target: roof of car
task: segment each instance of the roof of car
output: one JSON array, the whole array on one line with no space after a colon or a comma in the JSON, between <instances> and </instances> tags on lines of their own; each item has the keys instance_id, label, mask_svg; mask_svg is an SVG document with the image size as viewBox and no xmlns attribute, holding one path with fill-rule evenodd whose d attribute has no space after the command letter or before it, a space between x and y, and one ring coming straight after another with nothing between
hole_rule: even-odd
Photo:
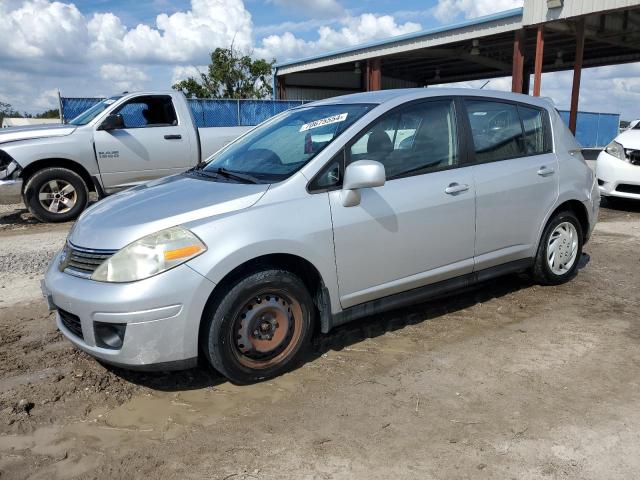
<instances>
[{"instance_id":1,"label":"roof of car","mask_svg":"<svg viewBox=\"0 0 640 480\"><path fill-rule=\"evenodd\" d=\"M394 89L357 93L335 97L313 102L314 106L326 105L358 103L369 104L382 104L394 100L402 99L408 101L424 98L444 96L475 96L501 99L526 103L546 108L554 108L549 99L514 93L501 91L461 88L413 88L409 89Z\"/></svg>"}]
</instances>

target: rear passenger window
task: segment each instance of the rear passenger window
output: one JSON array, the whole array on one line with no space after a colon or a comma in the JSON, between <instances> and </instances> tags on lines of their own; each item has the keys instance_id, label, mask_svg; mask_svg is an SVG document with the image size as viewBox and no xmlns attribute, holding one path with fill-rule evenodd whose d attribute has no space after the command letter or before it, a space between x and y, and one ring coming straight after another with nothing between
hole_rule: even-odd
<instances>
[{"instance_id":1,"label":"rear passenger window","mask_svg":"<svg viewBox=\"0 0 640 480\"><path fill-rule=\"evenodd\" d=\"M543 112L538 109L518 106L518 108L524 128L525 153L528 155L536 155L545 153L547 150L545 143L545 132L543 118Z\"/></svg>"},{"instance_id":2,"label":"rear passenger window","mask_svg":"<svg viewBox=\"0 0 640 480\"><path fill-rule=\"evenodd\" d=\"M437 100L402 107L390 115L383 117L370 126L365 132L358 137L347 151L347 163L365 159L379 161L384 165L388 179L420 174L447 169L456 166L458 162L457 139L454 104L452 100Z\"/></svg>"},{"instance_id":3,"label":"rear passenger window","mask_svg":"<svg viewBox=\"0 0 640 480\"><path fill-rule=\"evenodd\" d=\"M522 127L516 105L491 101L468 100L467 107L476 153L476 159L478 163L483 163L523 156L525 153Z\"/></svg>"},{"instance_id":4,"label":"rear passenger window","mask_svg":"<svg viewBox=\"0 0 640 480\"><path fill-rule=\"evenodd\" d=\"M490 100L467 100L466 103L475 147L477 164L527 156L543 154L547 151L545 130L542 110L535 108L522 106Z\"/></svg>"}]
</instances>

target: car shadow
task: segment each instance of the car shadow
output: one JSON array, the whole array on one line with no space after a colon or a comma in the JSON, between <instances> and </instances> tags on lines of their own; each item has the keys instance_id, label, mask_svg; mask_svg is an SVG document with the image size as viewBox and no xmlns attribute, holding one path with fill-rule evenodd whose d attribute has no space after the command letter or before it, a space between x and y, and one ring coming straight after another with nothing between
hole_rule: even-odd
<instances>
[{"instance_id":1,"label":"car shadow","mask_svg":"<svg viewBox=\"0 0 640 480\"><path fill-rule=\"evenodd\" d=\"M375 338L408 326L431 321L452 313L531 287L535 283L525 274L513 274L499 278L429 301L384 313L371 316L337 327L327 334L316 334L310 348L306 351L297 367L316 360L328 351L339 351L370 338ZM228 382L225 378L201 361L201 366L184 371L166 372L140 372L127 370L105 365L110 371L125 380L155 390L169 392L195 390L216 386ZM584 269L590 258L584 253L579 266Z\"/></svg>"},{"instance_id":2,"label":"car shadow","mask_svg":"<svg viewBox=\"0 0 640 480\"><path fill-rule=\"evenodd\" d=\"M522 274L511 274L454 292L436 299L364 318L335 328L327 334L316 336L313 347L306 361L311 361L330 351L339 351L365 340L375 338L411 325L432 321L448 314L454 313L491 300L509 295L523 289L531 287L534 283L529 276Z\"/></svg>"}]
</instances>

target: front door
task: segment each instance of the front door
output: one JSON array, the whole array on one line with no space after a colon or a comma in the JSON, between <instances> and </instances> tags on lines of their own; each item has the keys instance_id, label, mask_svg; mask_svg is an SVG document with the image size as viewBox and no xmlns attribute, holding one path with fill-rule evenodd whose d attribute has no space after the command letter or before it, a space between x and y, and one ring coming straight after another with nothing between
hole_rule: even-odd
<instances>
[{"instance_id":1,"label":"front door","mask_svg":"<svg viewBox=\"0 0 640 480\"><path fill-rule=\"evenodd\" d=\"M529 258L535 254L539 234L546 216L555 203L558 196L558 159L552 151L548 116L545 110L529 106L484 99L468 99L466 103L475 149L475 158L473 173L476 185L476 271L513 261Z\"/></svg>"},{"instance_id":2,"label":"front door","mask_svg":"<svg viewBox=\"0 0 640 480\"><path fill-rule=\"evenodd\" d=\"M107 131L95 130L94 137L96 154L104 187L108 191L112 191L156 178L184 171L190 166L193 155L186 123L178 119L170 95L149 95L132 98L114 112L123 116L125 128Z\"/></svg>"},{"instance_id":3,"label":"front door","mask_svg":"<svg viewBox=\"0 0 640 480\"><path fill-rule=\"evenodd\" d=\"M376 121L345 148L345 163L364 159L380 161L385 167L387 182L383 187L361 190L361 203L354 207L343 207L339 190L329 193L334 230L335 250L341 303L344 308L471 272L473 267L475 216L475 190L471 167L462 165L456 125L456 114L453 100L445 99L410 104L398 108Z\"/></svg>"}]
</instances>

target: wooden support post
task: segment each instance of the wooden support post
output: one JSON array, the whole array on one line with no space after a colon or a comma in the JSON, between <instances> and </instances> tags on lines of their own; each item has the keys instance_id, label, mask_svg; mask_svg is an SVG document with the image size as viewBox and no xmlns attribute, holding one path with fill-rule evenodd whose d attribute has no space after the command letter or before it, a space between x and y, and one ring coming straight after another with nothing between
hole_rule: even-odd
<instances>
[{"instance_id":1,"label":"wooden support post","mask_svg":"<svg viewBox=\"0 0 640 480\"><path fill-rule=\"evenodd\" d=\"M366 75L366 91L372 91L381 90L381 60L377 58L367 60Z\"/></svg>"},{"instance_id":2,"label":"wooden support post","mask_svg":"<svg viewBox=\"0 0 640 480\"><path fill-rule=\"evenodd\" d=\"M541 96L541 86L543 65L544 55L544 25L540 25L538 28L537 35L536 53L535 62L534 87L533 95L537 97Z\"/></svg>"},{"instance_id":3,"label":"wooden support post","mask_svg":"<svg viewBox=\"0 0 640 480\"><path fill-rule=\"evenodd\" d=\"M276 78L277 87L277 98L280 100L286 100L286 94L285 77L281 76Z\"/></svg>"},{"instance_id":4,"label":"wooden support post","mask_svg":"<svg viewBox=\"0 0 640 480\"><path fill-rule=\"evenodd\" d=\"M524 30L520 30L516 32L514 40L513 62L512 83L512 92L517 93L523 93L524 71L524 52L523 48L524 40Z\"/></svg>"},{"instance_id":5,"label":"wooden support post","mask_svg":"<svg viewBox=\"0 0 640 480\"><path fill-rule=\"evenodd\" d=\"M574 65L573 88L572 87L571 106L569 127L573 134L576 135L577 124L577 120L579 105L579 100L584 53L585 41L585 22L584 18L578 21L576 25L576 51Z\"/></svg>"}]
</instances>

